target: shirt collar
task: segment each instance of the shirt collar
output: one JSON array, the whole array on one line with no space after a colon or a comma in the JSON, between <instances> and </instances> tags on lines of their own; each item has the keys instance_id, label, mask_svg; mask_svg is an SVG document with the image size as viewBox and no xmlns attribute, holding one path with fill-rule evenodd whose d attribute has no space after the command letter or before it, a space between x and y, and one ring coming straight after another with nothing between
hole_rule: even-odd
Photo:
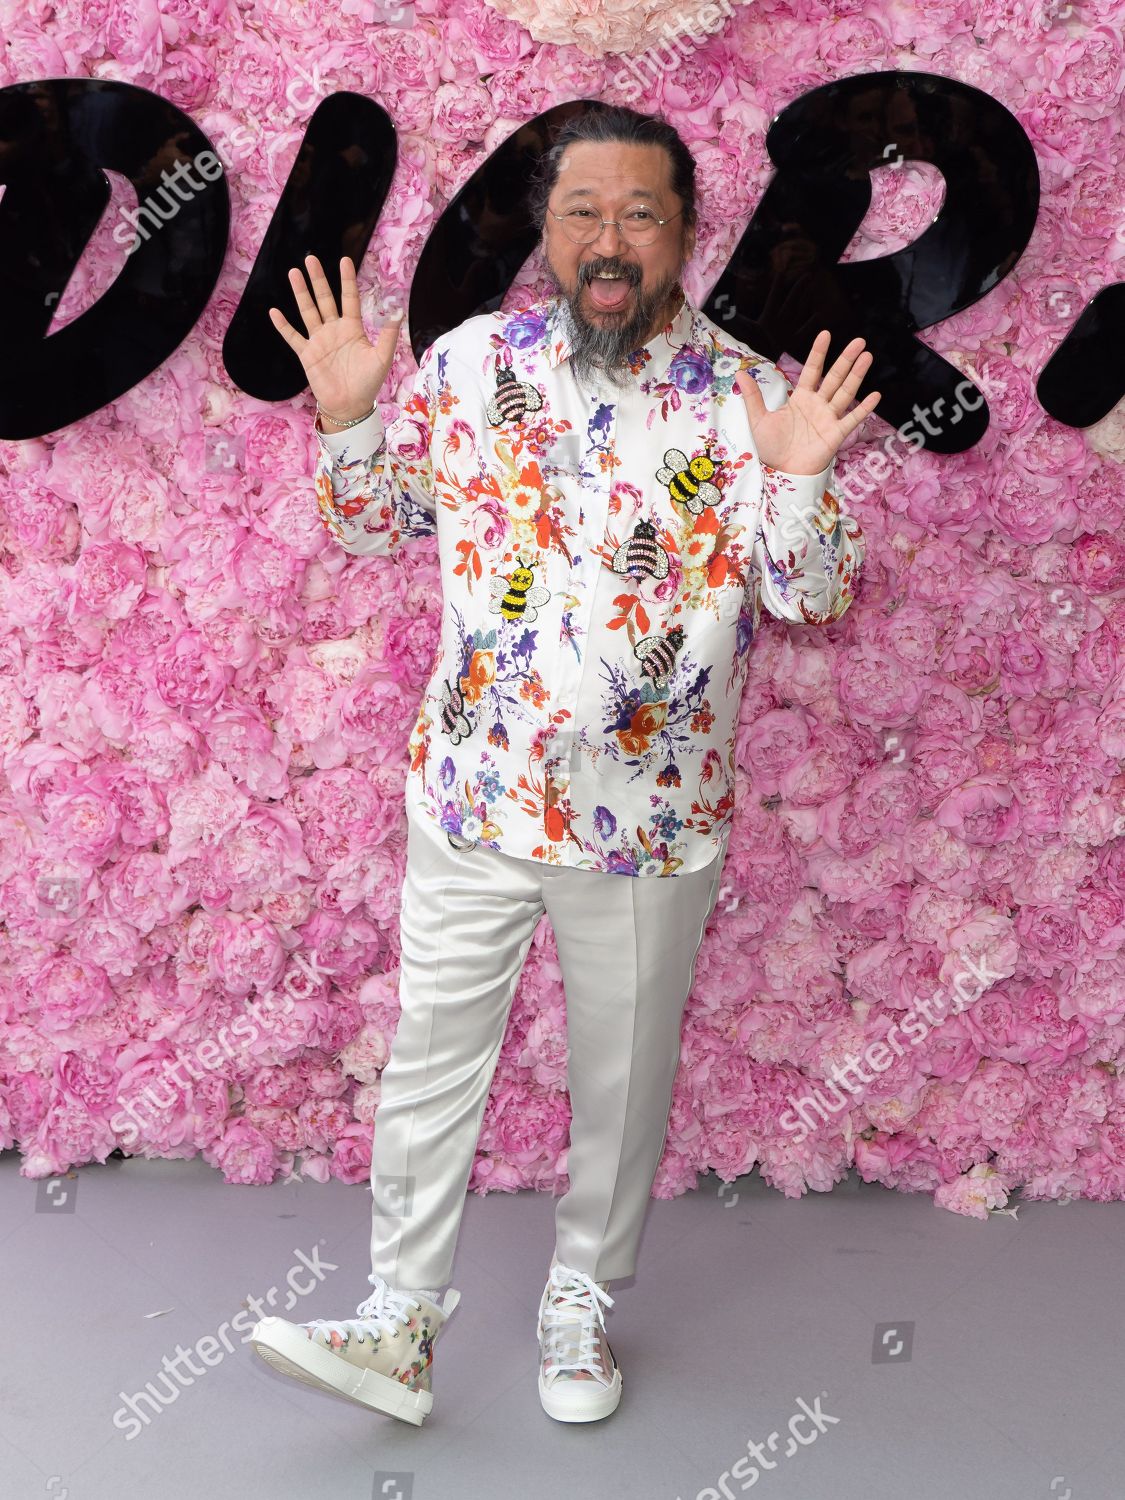
<instances>
[{"instance_id":1,"label":"shirt collar","mask_svg":"<svg viewBox=\"0 0 1125 1500\"><path fill-rule=\"evenodd\" d=\"M679 309L661 331L632 355L634 370L638 377L662 379L679 349L686 344L698 342L696 325L697 311L685 293ZM559 294L548 299L544 346L548 366L553 369L569 356L571 349L564 300Z\"/></svg>"}]
</instances>

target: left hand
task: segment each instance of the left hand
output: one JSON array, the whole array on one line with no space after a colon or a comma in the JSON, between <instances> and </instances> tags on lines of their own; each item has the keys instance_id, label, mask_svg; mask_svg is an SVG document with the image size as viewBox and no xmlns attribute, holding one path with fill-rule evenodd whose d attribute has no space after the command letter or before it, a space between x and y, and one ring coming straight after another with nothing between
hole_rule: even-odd
<instances>
[{"instance_id":1,"label":"left hand","mask_svg":"<svg viewBox=\"0 0 1125 1500\"><path fill-rule=\"evenodd\" d=\"M881 398L881 392L871 392L853 411L847 410L874 357L869 351L860 352L866 340L859 336L850 342L821 381L824 356L830 344L830 330L822 330L816 337L797 384L779 409L768 411L755 379L745 370L737 371L736 382L745 402L751 430L761 462L786 473L814 475L827 468L844 439L865 420Z\"/></svg>"}]
</instances>

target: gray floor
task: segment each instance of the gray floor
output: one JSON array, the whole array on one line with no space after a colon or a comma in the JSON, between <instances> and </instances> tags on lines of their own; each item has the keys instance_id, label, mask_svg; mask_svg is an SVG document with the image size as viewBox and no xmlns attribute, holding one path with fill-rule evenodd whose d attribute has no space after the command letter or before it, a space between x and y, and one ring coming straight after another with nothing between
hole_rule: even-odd
<instances>
[{"instance_id":1,"label":"gray floor","mask_svg":"<svg viewBox=\"0 0 1125 1500\"><path fill-rule=\"evenodd\" d=\"M236 1189L200 1161L128 1161L92 1167L51 1183L23 1180L12 1151L0 1157L0 1257L5 1353L0 1381L0 1497L10 1500L118 1500L250 1497L358 1500L576 1500L711 1500L752 1490L779 1500L1103 1500L1124 1494L1122 1204L1031 1204L983 1223L938 1211L927 1197L895 1194L852 1178L832 1192L789 1202L751 1176L724 1188L710 1175L693 1194L650 1206L636 1277L612 1285L607 1327L625 1379L622 1405L608 1421L573 1427L551 1421L537 1404L535 1317L553 1244L553 1199L531 1193L468 1196L454 1279L464 1298L437 1347L434 1414L416 1429L293 1384L264 1366L233 1331L228 1354L218 1332L254 1295L296 1320L349 1314L367 1292L367 1187L302 1183ZM149 1381L167 1400L131 1439L113 1414ZM172 1400L158 1378L164 1361L212 1336L188 1366ZM751 1483L747 1443L758 1442L768 1464ZM821 1416L821 1432L807 1418L788 1436L801 1399Z\"/></svg>"}]
</instances>

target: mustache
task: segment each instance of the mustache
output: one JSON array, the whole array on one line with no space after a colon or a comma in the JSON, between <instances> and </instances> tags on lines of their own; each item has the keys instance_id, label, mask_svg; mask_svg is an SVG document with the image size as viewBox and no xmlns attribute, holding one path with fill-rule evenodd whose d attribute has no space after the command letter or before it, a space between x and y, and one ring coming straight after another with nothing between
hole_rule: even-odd
<instances>
[{"instance_id":1,"label":"mustache","mask_svg":"<svg viewBox=\"0 0 1125 1500\"><path fill-rule=\"evenodd\" d=\"M625 278L634 286L639 285L641 278L641 268L634 263L624 261L616 257L606 257L580 264L578 268L578 287L588 284L593 277L604 272L618 274Z\"/></svg>"}]
</instances>

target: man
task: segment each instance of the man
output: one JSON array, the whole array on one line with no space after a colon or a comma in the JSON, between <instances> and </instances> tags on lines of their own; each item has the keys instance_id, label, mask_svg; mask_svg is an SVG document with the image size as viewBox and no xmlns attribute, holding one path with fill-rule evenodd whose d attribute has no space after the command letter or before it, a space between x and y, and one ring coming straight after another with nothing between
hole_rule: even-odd
<instances>
[{"instance_id":1,"label":"man","mask_svg":"<svg viewBox=\"0 0 1125 1500\"><path fill-rule=\"evenodd\" d=\"M848 411L871 357L856 338L822 377L828 332L818 335L797 386L689 305L680 278L695 245L694 159L671 125L628 109L603 109L571 120L545 158L533 200L556 293L523 310L471 317L426 350L410 395L386 432L374 403L393 359L397 321L370 344L361 325L354 267L342 260L340 312L317 260L307 257L314 301L298 268L289 273L308 337L271 308L272 321L300 357L319 406L317 493L324 524L348 552L386 555L410 537L436 533L445 594L440 651L409 743L407 865L401 912L400 1019L383 1079L372 1144L372 1294L351 1318L296 1325L268 1317L253 1332L256 1350L282 1372L417 1424L430 1411L433 1343L460 1296L447 1283L479 1130L518 977L540 915L551 916L566 993L571 1130L567 1192L556 1208L556 1249L539 1309L540 1402L559 1421L595 1421L617 1408L622 1378L604 1332L609 1280L629 1276L664 1141L695 957L717 896L733 804L735 728L749 645L762 607L793 623L829 623L848 608L863 555L862 533L829 490L836 449L877 404L877 391Z\"/></svg>"}]
</instances>

